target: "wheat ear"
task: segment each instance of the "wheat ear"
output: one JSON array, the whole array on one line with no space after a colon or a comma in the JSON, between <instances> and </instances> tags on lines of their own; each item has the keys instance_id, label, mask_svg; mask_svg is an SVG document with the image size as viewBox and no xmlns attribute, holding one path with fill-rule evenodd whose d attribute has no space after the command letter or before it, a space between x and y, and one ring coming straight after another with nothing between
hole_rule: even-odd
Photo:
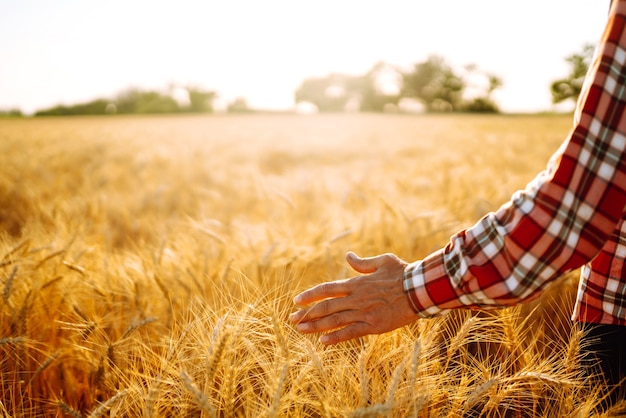
<instances>
[{"instance_id":1,"label":"wheat ear","mask_svg":"<svg viewBox=\"0 0 626 418\"><path fill-rule=\"evenodd\" d=\"M181 377L184 385L187 390L191 394L195 404L204 411L210 416L213 417L217 416L216 410L210 403L205 394L196 386L191 378L183 371L181 371Z\"/></svg>"}]
</instances>

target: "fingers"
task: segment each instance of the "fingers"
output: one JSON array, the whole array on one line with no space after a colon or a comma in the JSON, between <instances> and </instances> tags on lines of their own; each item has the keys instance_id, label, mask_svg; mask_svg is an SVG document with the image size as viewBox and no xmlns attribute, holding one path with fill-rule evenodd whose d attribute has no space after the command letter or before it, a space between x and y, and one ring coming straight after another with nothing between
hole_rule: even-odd
<instances>
[{"instance_id":1,"label":"fingers","mask_svg":"<svg viewBox=\"0 0 626 418\"><path fill-rule=\"evenodd\" d=\"M341 281L329 282L320 284L295 296L293 300L295 304L305 306L325 299L342 297L348 295L350 292L351 287L347 280L339 280Z\"/></svg>"},{"instance_id":2,"label":"fingers","mask_svg":"<svg viewBox=\"0 0 626 418\"><path fill-rule=\"evenodd\" d=\"M357 322L361 315L356 311L344 311L332 315L326 316L320 319L316 320L298 323L296 326L301 333L317 333L333 330L327 334L323 335L319 339L321 343L328 345L364 336L374 332L372 326L365 322Z\"/></svg>"},{"instance_id":3,"label":"fingers","mask_svg":"<svg viewBox=\"0 0 626 418\"><path fill-rule=\"evenodd\" d=\"M296 326L300 332L307 333L316 333L339 329L356 322L359 320L359 312L352 310L347 311L343 311L328 315L323 316L316 319L310 319L305 315L302 321L296 322Z\"/></svg>"},{"instance_id":4,"label":"fingers","mask_svg":"<svg viewBox=\"0 0 626 418\"><path fill-rule=\"evenodd\" d=\"M355 323L345 327L333 332L327 334L320 337L319 341L323 344L330 345L360 337L367 335L372 333L369 328L368 324L362 323Z\"/></svg>"},{"instance_id":5,"label":"fingers","mask_svg":"<svg viewBox=\"0 0 626 418\"><path fill-rule=\"evenodd\" d=\"M293 313L288 317L290 321L295 324L306 322L315 321L323 317L347 311L353 310L353 302L345 297L337 297L335 298L325 299L312 306Z\"/></svg>"},{"instance_id":6,"label":"fingers","mask_svg":"<svg viewBox=\"0 0 626 418\"><path fill-rule=\"evenodd\" d=\"M357 256L354 252L351 251L346 254L346 260L354 270L360 273L365 274L371 273L375 272L378 268L377 258L381 256L365 258L361 258Z\"/></svg>"},{"instance_id":7,"label":"fingers","mask_svg":"<svg viewBox=\"0 0 626 418\"><path fill-rule=\"evenodd\" d=\"M354 285L354 279L347 279L331 282L323 283L314 287L295 296L293 300L295 304L303 306L319 301L330 298L336 298L349 295ZM348 262L354 270L360 273L365 274L376 272L389 258L389 254L385 254L373 257L361 258L352 252L348 252L346 258Z\"/></svg>"},{"instance_id":8,"label":"fingers","mask_svg":"<svg viewBox=\"0 0 626 418\"><path fill-rule=\"evenodd\" d=\"M400 262L402 261L395 255L388 253L383 254L371 257L362 258L357 256L355 253L350 251L346 255L346 259L352 268L356 271L363 274L370 274L375 272L389 264Z\"/></svg>"},{"instance_id":9,"label":"fingers","mask_svg":"<svg viewBox=\"0 0 626 418\"><path fill-rule=\"evenodd\" d=\"M328 333L319 340L325 344L332 344L369 334L384 332L400 327L414 320L414 312L409 303L402 285L403 274L407 263L390 253L362 259L352 252L347 252L346 259L353 269L362 274L354 278L320 284L294 297L294 304L308 307L290 315L289 319L302 333Z\"/></svg>"}]
</instances>

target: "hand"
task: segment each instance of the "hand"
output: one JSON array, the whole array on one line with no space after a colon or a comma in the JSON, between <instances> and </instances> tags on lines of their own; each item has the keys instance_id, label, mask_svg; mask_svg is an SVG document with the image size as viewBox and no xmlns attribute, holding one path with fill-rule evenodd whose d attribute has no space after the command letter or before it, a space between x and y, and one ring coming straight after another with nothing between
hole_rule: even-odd
<instances>
[{"instance_id":1,"label":"hand","mask_svg":"<svg viewBox=\"0 0 626 418\"><path fill-rule=\"evenodd\" d=\"M417 319L403 288L403 276L407 263L390 253L368 258L360 258L350 251L345 257L352 268L363 275L348 279L320 284L294 297L294 303L303 306L315 304L290 315L289 319L302 333L308 333L333 331L319 338L323 344L333 344L366 335L384 333L408 324Z\"/></svg>"}]
</instances>

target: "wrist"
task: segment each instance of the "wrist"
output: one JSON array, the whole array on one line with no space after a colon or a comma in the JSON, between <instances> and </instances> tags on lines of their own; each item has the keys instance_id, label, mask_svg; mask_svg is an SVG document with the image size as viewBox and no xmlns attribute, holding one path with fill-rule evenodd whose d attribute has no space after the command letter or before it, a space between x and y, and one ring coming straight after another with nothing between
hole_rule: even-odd
<instances>
[{"instance_id":1,"label":"wrist","mask_svg":"<svg viewBox=\"0 0 626 418\"><path fill-rule=\"evenodd\" d=\"M403 288L410 305L417 316L424 318L429 318L442 315L448 312L449 309L440 308L430 295L429 284L427 280L427 273L425 266L427 259L408 264L404 270L403 281Z\"/></svg>"}]
</instances>

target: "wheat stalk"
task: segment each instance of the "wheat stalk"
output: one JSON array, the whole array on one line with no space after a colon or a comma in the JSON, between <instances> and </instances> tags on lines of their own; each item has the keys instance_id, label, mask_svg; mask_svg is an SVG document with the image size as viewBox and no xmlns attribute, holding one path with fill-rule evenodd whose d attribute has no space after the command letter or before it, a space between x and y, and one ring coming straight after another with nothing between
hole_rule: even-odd
<instances>
[{"instance_id":1,"label":"wheat stalk","mask_svg":"<svg viewBox=\"0 0 626 418\"><path fill-rule=\"evenodd\" d=\"M149 385L146 397L145 404L144 414L149 418L154 417L155 401L157 400L159 391L159 387L162 377L160 374L153 379L154 383Z\"/></svg>"},{"instance_id":2,"label":"wheat stalk","mask_svg":"<svg viewBox=\"0 0 626 418\"><path fill-rule=\"evenodd\" d=\"M211 417L216 417L217 415L215 408L211 404L204 393L198 389L191 378L183 371L180 373L184 386L191 394L195 404L204 411Z\"/></svg>"},{"instance_id":3,"label":"wheat stalk","mask_svg":"<svg viewBox=\"0 0 626 418\"><path fill-rule=\"evenodd\" d=\"M31 386L32 383L37 377L40 374L47 368L59 357L60 353L61 352L57 351L51 355L42 363L31 377L28 382L27 386Z\"/></svg>"},{"instance_id":4,"label":"wheat stalk","mask_svg":"<svg viewBox=\"0 0 626 418\"><path fill-rule=\"evenodd\" d=\"M487 380L481 384L476 387L467 397L465 401L465 406L464 410L467 410L474 406L494 385L499 385L500 379L496 377Z\"/></svg>"},{"instance_id":5,"label":"wheat stalk","mask_svg":"<svg viewBox=\"0 0 626 418\"><path fill-rule=\"evenodd\" d=\"M78 411L74 409L61 400L60 400L56 403L63 412L65 414L69 415L74 418L83 418L83 415Z\"/></svg>"},{"instance_id":6,"label":"wheat stalk","mask_svg":"<svg viewBox=\"0 0 626 418\"><path fill-rule=\"evenodd\" d=\"M23 253L27 251L30 244L30 239L26 239L20 243L15 246L0 259L0 268L4 267L8 265L12 264L17 260L6 260L10 257L17 252L22 249L24 249Z\"/></svg>"},{"instance_id":7,"label":"wheat stalk","mask_svg":"<svg viewBox=\"0 0 626 418\"><path fill-rule=\"evenodd\" d=\"M60 255L64 254L67 250L66 248L59 250L50 254L42 259L38 263L35 267L34 270L38 270L41 266L51 259Z\"/></svg>"},{"instance_id":8,"label":"wheat stalk","mask_svg":"<svg viewBox=\"0 0 626 418\"><path fill-rule=\"evenodd\" d=\"M153 317L149 318L146 318L140 321L134 320L126 329L119 339L107 345L107 353L106 357L112 365L117 365L116 352L116 348L121 344L134 332L138 329L145 325L156 321L159 318Z\"/></svg>"},{"instance_id":9,"label":"wheat stalk","mask_svg":"<svg viewBox=\"0 0 626 418\"><path fill-rule=\"evenodd\" d=\"M206 373L206 377L207 381L213 380L215 373L224 353L225 348L228 341L230 337L230 334L224 331L215 349L211 348L212 354L207 369Z\"/></svg>"},{"instance_id":10,"label":"wheat stalk","mask_svg":"<svg viewBox=\"0 0 626 418\"><path fill-rule=\"evenodd\" d=\"M359 355L358 362L359 362L360 384L360 400L359 405L364 408L369 402L370 396L370 392L369 387L370 379L366 369L365 350L362 350Z\"/></svg>"},{"instance_id":11,"label":"wheat stalk","mask_svg":"<svg viewBox=\"0 0 626 418\"><path fill-rule=\"evenodd\" d=\"M11 418L11 416L9 412L4 405L1 399L0 402L0 412L2 417Z\"/></svg>"},{"instance_id":12,"label":"wheat stalk","mask_svg":"<svg viewBox=\"0 0 626 418\"><path fill-rule=\"evenodd\" d=\"M6 305L10 296L11 290L12 285L18 269L18 266L14 266L14 267L5 284L3 292L3 300Z\"/></svg>"},{"instance_id":13,"label":"wheat stalk","mask_svg":"<svg viewBox=\"0 0 626 418\"><path fill-rule=\"evenodd\" d=\"M11 344L20 344L25 342L27 340L23 337L12 337L7 338L0 338L0 345Z\"/></svg>"},{"instance_id":14,"label":"wheat stalk","mask_svg":"<svg viewBox=\"0 0 626 418\"><path fill-rule=\"evenodd\" d=\"M284 388L285 383L288 373L289 369L289 365L286 363L284 363L281 369L281 371L275 388L271 406L267 414L268 417L277 417L279 412L280 402Z\"/></svg>"},{"instance_id":15,"label":"wheat stalk","mask_svg":"<svg viewBox=\"0 0 626 418\"><path fill-rule=\"evenodd\" d=\"M122 398L128 394L128 390L119 390L116 394L108 399L104 402L100 404L97 408L93 410L89 416L89 418L98 418L108 411L115 404Z\"/></svg>"},{"instance_id":16,"label":"wheat stalk","mask_svg":"<svg viewBox=\"0 0 626 418\"><path fill-rule=\"evenodd\" d=\"M286 336L285 337L284 331L282 327L279 323L276 314L271 315L274 331L280 352L282 357L285 361L289 361L289 349Z\"/></svg>"},{"instance_id":17,"label":"wheat stalk","mask_svg":"<svg viewBox=\"0 0 626 418\"><path fill-rule=\"evenodd\" d=\"M409 373L408 383L409 383L407 396L411 398L409 400L411 407L407 412L407 416L412 413L416 414L422 409L424 401L428 398L425 396L416 396L414 391L417 378L417 370L420 363L420 357L422 345L419 339L417 339L414 344L410 360L411 367Z\"/></svg>"},{"instance_id":18,"label":"wheat stalk","mask_svg":"<svg viewBox=\"0 0 626 418\"><path fill-rule=\"evenodd\" d=\"M64 276L57 276L52 279L48 281L41 286L40 291L44 290L49 287L52 286L57 283L64 278L62 277Z\"/></svg>"},{"instance_id":19,"label":"wheat stalk","mask_svg":"<svg viewBox=\"0 0 626 418\"><path fill-rule=\"evenodd\" d=\"M525 343L518 337L519 330L514 326L513 315L510 309L506 311L503 311L499 318L501 322L505 338L505 345L510 354L511 361L514 367L514 371L520 370L526 367L530 361L530 356L528 350L523 348Z\"/></svg>"},{"instance_id":20,"label":"wheat stalk","mask_svg":"<svg viewBox=\"0 0 626 418\"><path fill-rule=\"evenodd\" d=\"M365 407L354 409L349 415L349 417L354 418L363 418L382 417L391 416L392 409L389 404L386 403L382 404L377 404Z\"/></svg>"},{"instance_id":21,"label":"wheat stalk","mask_svg":"<svg viewBox=\"0 0 626 418\"><path fill-rule=\"evenodd\" d=\"M473 327L476 321L476 317L472 316L465 320L461 326L454 335L451 339L447 349L446 368L447 369L451 362L455 353L457 353L462 345L466 343L466 339Z\"/></svg>"},{"instance_id":22,"label":"wheat stalk","mask_svg":"<svg viewBox=\"0 0 626 418\"><path fill-rule=\"evenodd\" d=\"M224 416L227 418L234 417L236 405L235 388L236 383L235 378L235 369L234 364L233 366L224 368L226 369L224 374L222 388L219 392L223 392L221 399L223 406L224 412Z\"/></svg>"},{"instance_id":23,"label":"wheat stalk","mask_svg":"<svg viewBox=\"0 0 626 418\"><path fill-rule=\"evenodd\" d=\"M87 275L86 271L85 270L82 266L80 266L70 263L66 261L61 262L69 269L79 273L81 276L86 277Z\"/></svg>"},{"instance_id":24,"label":"wheat stalk","mask_svg":"<svg viewBox=\"0 0 626 418\"><path fill-rule=\"evenodd\" d=\"M126 329L122 335L114 345L126 339L133 333L140 328L148 324L151 324L159 319L156 317L149 317L138 321L134 320Z\"/></svg>"},{"instance_id":25,"label":"wheat stalk","mask_svg":"<svg viewBox=\"0 0 626 418\"><path fill-rule=\"evenodd\" d=\"M204 291L204 288L200 283L197 277L190 268L187 267L185 270L190 277L197 288L200 292Z\"/></svg>"},{"instance_id":26,"label":"wheat stalk","mask_svg":"<svg viewBox=\"0 0 626 418\"><path fill-rule=\"evenodd\" d=\"M27 314L31 307L32 303L32 296L33 292L32 289L28 291L20 309L17 316L17 332L23 335L27 333L27 324L28 316Z\"/></svg>"}]
</instances>

